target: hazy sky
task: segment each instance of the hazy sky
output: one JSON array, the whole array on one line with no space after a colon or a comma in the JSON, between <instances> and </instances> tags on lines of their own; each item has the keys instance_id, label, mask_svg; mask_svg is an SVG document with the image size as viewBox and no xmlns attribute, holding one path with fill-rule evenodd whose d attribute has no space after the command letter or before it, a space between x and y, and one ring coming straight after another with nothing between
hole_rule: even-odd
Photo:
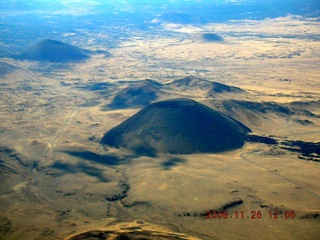
<instances>
[{"instance_id":1,"label":"hazy sky","mask_svg":"<svg viewBox=\"0 0 320 240\"><path fill-rule=\"evenodd\" d=\"M0 15L15 15L32 13L33 14L56 14L80 16L97 13L106 12L117 14L122 12L149 11L160 12L170 11L194 13L197 14L194 10L196 6L205 6L209 11L217 7L221 9L220 11L227 11L231 12L240 11L248 11L263 12L267 11L276 13L281 11L281 13L286 12L293 14L299 14L302 10L306 12L317 11L320 13L320 0L161 0L157 1L141 0L27 0L0 0Z\"/></svg>"}]
</instances>

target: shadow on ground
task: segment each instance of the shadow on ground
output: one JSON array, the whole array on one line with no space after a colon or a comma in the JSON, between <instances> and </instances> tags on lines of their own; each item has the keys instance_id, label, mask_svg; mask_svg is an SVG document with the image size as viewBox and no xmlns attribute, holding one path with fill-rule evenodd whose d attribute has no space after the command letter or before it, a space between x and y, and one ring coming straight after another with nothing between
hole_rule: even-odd
<instances>
[{"instance_id":1,"label":"shadow on ground","mask_svg":"<svg viewBox=\"0 0 320 240\"><path fill-rule=\"evenodd\" d=\"M114 156L108 155L100 155L96 153L88 151L74 151L64 150L66 151L62 151L62 152L70 155L76 157L92 162L98 163L104 165L110 166L119 165L122 163L121 159L118 158Z\"/></svg>"},{"instance_id":2,"label":"shadow on ground","mask_svg":"<svg viewBox=\"0 0 320 240\"><path fill-rule=\"evenodd\" d=\"M113 180L107 178L105 175L104 170L96 167L90 166L86 164L82 163L77 164L73 164L60 162L56 162L52 167L55 169L61 170L62 172L60 173L61 175L73 173L81 173L81 172L93 177L96 177L99 181L104 182L109 182Z\"/></svg>"},{"instance_id":3,"label":"shadow on ground","mask_svg":"<svg viewBox=\"0 0 320 240\"><path fill-rule=\"evenodd\" d=\"M181 158L176 157L172 157L170 158L166 161L162 163L162 167L163 166L165 170L171 170L171 168L180 164L186 163L186 160Z\"/></svg>"}]
</instances>

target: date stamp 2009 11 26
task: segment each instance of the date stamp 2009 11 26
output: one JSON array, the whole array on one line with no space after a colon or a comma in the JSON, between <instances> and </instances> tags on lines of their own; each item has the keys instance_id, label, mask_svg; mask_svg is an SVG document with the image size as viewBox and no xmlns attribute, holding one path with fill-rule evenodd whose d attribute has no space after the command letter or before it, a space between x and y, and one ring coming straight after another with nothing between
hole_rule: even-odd
<instances>
[{"instance_id":1,"label":"date stamp 2009 11 26","mask_svg":"<svg viewBox=\"0 0 320 240\"><path fill-rule=\"evenodd\" d=\"M208 219L260 219L264 218L273 219L293 219L297 216L296 215L294 210L284 210L286 211L270 210L267 214L260 212L262 211L256 211L254 210L249 213L245 213L244 211L235 211L231 213L227 211L222 211L208 210L207 212L206 210L205 218Z\"/></svg>"}]
</instances>

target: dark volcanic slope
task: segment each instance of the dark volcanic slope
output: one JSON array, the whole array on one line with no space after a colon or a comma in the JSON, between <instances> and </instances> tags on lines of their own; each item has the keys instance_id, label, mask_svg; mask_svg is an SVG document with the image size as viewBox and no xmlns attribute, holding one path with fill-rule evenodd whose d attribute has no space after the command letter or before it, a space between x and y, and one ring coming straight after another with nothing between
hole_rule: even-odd
<instances>
[{"instance_id":1,"label":"dark volcanic slope","mask_svg":"<svg viewBox=\"0 0 320 240\"><path fill-rule=\"evenodd\" d=\"M222 42L225 40L222 37L216 34L212 33L204 33L206 34L202 34L202 39L206 42Z\"/></svg>"},{"instance_id":2,"label":"dark volcanic slope","mask_svg":"<svg viewBox=\"0 0 320 240\"><path fill-rule=\"evenodd\" d=\"M17 69L19 68L15 66L4 62L0 62L0 76L8 75L8 74L12 73Z\"/></svg>"},{"instance_id":3,"label":"dark volcanic slope","mask_svg":"<svg viewBox=\"0 0 320 240\"><path fill-rule=\"evenodd\" d=\"M212 88L210 90L209 94L220 93L227 92L232 93L230 92L237 93L244 93L245 91L240 88L232 86L230 86L217 82L212 82Z\"/></svg>"},{"instance_id":4,"label":"dark volcanic slope","mask_svg":"<svg viewBox=\"0 0 320 240\"><path fill-rule=\"evenodd\" d=\"M186 88L190 88L195 89L193 88L206 89L210 89L212 86L212 82L211 82L207 80L203 79L192 76L188 76L183 78L175 80L167 84L168 86L181 89L183 90Z\"/></svg>"},{"instance_id":5,"label":"dark volcanic slope","mask_svg":"<svg viewBox=\"0 0 320 240\"><path fill-rule=\"evenodd\" d=\"M118 126L106 133L100 143L118 148L121 147L128 148L143 154L153 154L157 152L183 154L217 152L225 151L239 148L243 146L246 134L251 130L239 122L226 116L221 113L195 101L188 99L173 99L152 104L142 110Z\"/></svg>"},{"instance_id":6,"label":"dark volcanic slope","mask_svg":"<svg viewBox=\"0 0 320 240\"><path fill-rule=\"evenodd\" d=\"M172 87L175 89L179 89L179 90L184 92L189 89L190 90L198 90L207 91L207 97L210 97L220 93L245 93L245 91L240 88L233 86L229 86L218 82L214 82L199 78L192 76L187 76L187 77L180 79L175 80L172 82L167 84L167 86Z\"/></svg>"},{"instance_id":7,"label":"dark volcanic slope","mask_svg":"<svg viewBox=\"0 0 320 240\"><path fill-rule=\"evenodd\" d=\"M74 46L57 41L53 40L46 39L38 43L31 47L23 53L14 57L17 59L38 61L59 62L78 62L90 58L90 56L87 51Z\"/></svg>"},{"instance_id":8,"label":"dark volcanic slope","mask_svg":"<svg viewBox=\"0 0 320 240\"><path fill-rule=\"evenodd\" d=\"M120 91L114 98L110 104L109 103L108 107L113 108L118 108L139 107L143 107L148 105L153 101L157 100L157 99L159 95L162 91L161 90L162 85L161 84L151 80L146 80L137 83Z\"/></svg>"}]
</instances>

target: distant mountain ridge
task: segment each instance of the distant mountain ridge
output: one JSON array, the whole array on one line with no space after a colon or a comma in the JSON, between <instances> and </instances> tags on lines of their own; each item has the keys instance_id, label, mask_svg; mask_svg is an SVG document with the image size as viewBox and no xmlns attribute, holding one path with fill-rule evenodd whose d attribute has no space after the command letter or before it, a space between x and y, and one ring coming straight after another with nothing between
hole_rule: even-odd
<instances>
[{"instance_id":1,"label":"distant mountain ridge","mask_svg":"<svg viewBox=\"0 0 320 240\"><path fill-rule=\"evenodd\" d=\"M72 45L63 43L55 40L45 39L34 45L28 49L24 52L13 57L16 59L23 60L39 61L50 62L59 62L63 63L74 62L78 62L83 61L90 58L90 51L82 49Z\"/></svg>"}]
</instances>

